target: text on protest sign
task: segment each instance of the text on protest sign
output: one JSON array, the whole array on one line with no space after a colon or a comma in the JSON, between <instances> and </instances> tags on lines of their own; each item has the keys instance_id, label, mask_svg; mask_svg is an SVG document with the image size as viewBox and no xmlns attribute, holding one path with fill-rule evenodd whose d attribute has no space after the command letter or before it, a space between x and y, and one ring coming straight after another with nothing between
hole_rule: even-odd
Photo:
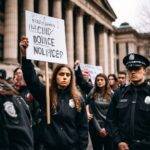
<instances>
[{"instance_id":1,"label":"text on protest sign","mask_svg":"<svg viewBox=\"0 0 150 150\"><path fill-rule=\"evenodd\" d=\"M80 64L81 70L84 71L88 72L91 80L94 85L95 79L95 77L98 75L96 74L103 73L103 71L102 66L96 66L88 64Z\"/></svg>"},{"instance_id":2,"label":"text on protest sign","mask_svg":"<svg viewBox=\"0 0 150 150\"><path fill-rule=\"evenodd\" d=\"M39 14L28 11L25 12L26 16L26 36L27 36L29 41L29 45L27 51L27 59L28 59L51 62L56 63L67 64L67 54L66 49L65 34L64 21L61 19L54 18Z\"/></svg>"}]
</instances>

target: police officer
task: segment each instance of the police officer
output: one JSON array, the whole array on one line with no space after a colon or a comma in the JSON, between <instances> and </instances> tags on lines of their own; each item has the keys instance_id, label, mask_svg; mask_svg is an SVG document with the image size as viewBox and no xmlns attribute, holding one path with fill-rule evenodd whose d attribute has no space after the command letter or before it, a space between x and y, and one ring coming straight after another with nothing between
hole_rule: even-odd
<instances>
[{"instance_id":1,"label":"police officer","mask_svg":"<svg viewBox=\"0 0 150 150\"><path fill-rule=\"evenodd\" d=\"M116 146L115 150L150 150L150 85L147 84L144 79L146 71L146 66L147 68L150 64L149 60L142 56L137 54L131 53L133 54L128 54L125 58L124 56L123 62L127 69L129 77L130 83L130 84L121 88L120 88L115 92L110 105L107 116L107 129L110 133L113 138L114 143L115 142Z\"/></svg>"},{"instance_id":2,"label":"police officer","mask_svg":"<svg viewBox=\"0 0 150 150\"><path fill-rule=\"evenodd\" d=\"M33 137L31 124L32 122L31 116L28 108L24 100L21 96L17 95L19 94L11 85L7 83L5 79L6 77L6 71L2 70L0 70L0 150L33 150Z\"/></svg>"}]
</instances>

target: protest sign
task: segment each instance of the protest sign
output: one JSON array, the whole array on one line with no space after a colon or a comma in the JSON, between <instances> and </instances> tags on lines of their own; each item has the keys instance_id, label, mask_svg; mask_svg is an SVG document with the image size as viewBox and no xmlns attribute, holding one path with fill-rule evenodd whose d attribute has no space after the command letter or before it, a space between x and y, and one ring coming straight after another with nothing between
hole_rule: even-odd
<instances>
[{"instance_id":1,"label":"protest sign","mask_svg":"<svg viewBox=\"0 0 150 150\"><path fill-rule=\"evenodd\" d=\"M102 66L96 66L88 64L80 64L81 70L84 71L85 70L89 72L89 75L92 82L94 85L95 78L97 74L102 73L103 73L103 71Z\"/></svg>"},{"instance_id":2,"label":"protest sign","mask_svg":"<svg viewBox=\"0 0 150 150\"><path fill-rule=\"evenodd\" d=\"M27 59L29 59L43 61L56 63L67 64L67 55L66 48L65 35L64 22L62 19L54 18L39 14L28 11L25 12L26 16L26 36L27 36L29 41L29 45L27 51Z\"/></svg>"},{"instance_id":3,"label":"protest sign","mask_svg":"<svg viewBox=\"0 0 150 150\"><path fill-rule=\"evenodd\" d=\"M46 83L46 109L47 123L50 124L50 99L49 86L48 67L48 62L56 63L67 64L67 54L66 50L65 33L64 22L62 19L54 18L39 14L28 11L25 11L26 21L26 37L27 35L29 41L29 45L27 49L27 54L26 52L27 59L42 61L45 61Z\"/></svg>"}]
</instances>

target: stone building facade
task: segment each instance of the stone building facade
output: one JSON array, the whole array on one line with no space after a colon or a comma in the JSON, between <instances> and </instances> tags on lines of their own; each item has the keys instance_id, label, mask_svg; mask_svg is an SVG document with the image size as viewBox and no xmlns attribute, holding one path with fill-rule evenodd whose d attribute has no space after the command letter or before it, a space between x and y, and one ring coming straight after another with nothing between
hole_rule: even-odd
<instances>
[{"instance_id":1,"label":"stone building facade","mask_svg":"<svg viewBox=\"0 0 150 150\"><path fill-rule=\"evenodd\" d=\"M99 65L103 67L104 73L108 74L111 73L116 73L119 69L123 70L122 59L127 53L132 52L136 52L149 55L149 35L143 35L138 33L129 26L129 29L122 27L117 29L112 26L112 22L116 20L116 16L110 5L107 0L0 0L0 64L0 68L7 68L8 72L12 70L20 61L20 54L18 50L18 42L21 36L25 34L25 20L24 11L27 10L46 15L58 18L65 19L65 27L66 41L68 60L69 64L73 66L75 60L79 59L81 63L86 63L94 65ZM43 62L38 62L40 63L36 63L41 69L44 64Z\"/></svg>"},{"instance_id":2,"label":"stone building facade","mask_svg":"<svg viewBox=\"0 0 150 150\"><path fill-rule=\"evenodd\" d=\"M139 33L134 29L127 23L122 23L119 28L116 28L115 31L115 55L116 69L119 70L125 69L123 64L122 61L123 57L127 54L132 52L140 54L148 58L150 58L150 33Z\"/></svg>"}]
</instances>

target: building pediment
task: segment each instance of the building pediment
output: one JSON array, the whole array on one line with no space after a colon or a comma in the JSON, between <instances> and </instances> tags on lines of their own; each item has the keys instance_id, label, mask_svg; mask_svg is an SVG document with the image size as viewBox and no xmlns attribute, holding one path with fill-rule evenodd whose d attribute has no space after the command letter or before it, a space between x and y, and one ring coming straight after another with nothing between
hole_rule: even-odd
<instances>
[{"instance_id":1,"label":"building pediment","mask_svg":"<svg viewBox=\"0 0 150 150\"><path fill-rule=\"evenodd\" d=\"M98 5L99 5L101 9L102 9L109 15L114 19L118 18L117 17L112 8L107 0L93 0L93 2L94 2Z\"/></svg>"},{"instance_id":2,"label":"building pediment","mask_svg":"<svg viewBox=\"0 0 150 150\"><path fill-rule=\"evenodd\" d=\"M111 8L108 2L106 1L108 0L77 0L79 1L75 0L71 0L74 4L80 8L85 12L86 12L87 15L92 16L92 18L93 18L98 22L104 26L108 29L112 30L112 31L114 30L112 26L112 22L114 22L116 18L116 16L114 12L113 13L113 9L111 12ZM105 1L104 5L103 2L103 1Z\"/></svg>"}]
</instances>

